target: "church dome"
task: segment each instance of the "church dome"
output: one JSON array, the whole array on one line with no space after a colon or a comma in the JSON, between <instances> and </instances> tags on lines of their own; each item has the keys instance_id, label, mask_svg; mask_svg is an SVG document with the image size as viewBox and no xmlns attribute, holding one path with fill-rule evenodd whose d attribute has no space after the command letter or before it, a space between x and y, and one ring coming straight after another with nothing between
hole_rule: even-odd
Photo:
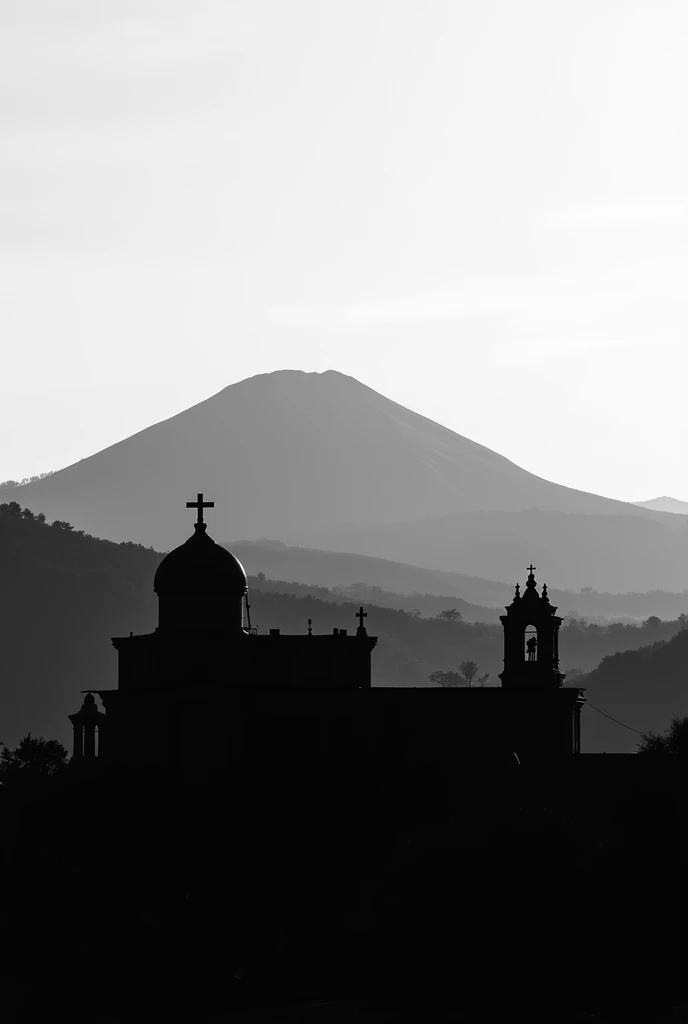
<instances>
[{"instance_id":1,"label":"church dome","mask_svg":"<svg viewBox=\"0 0 688 1024\"><path fill-rule=\"evenodd\" d=\"M241 596L247 591L247 578L244 568L236 557L209 537L206 532L206 523L195 523L194 533L185 543L168 553L159 565L154 578L154 589L157 594L202 592L219 592Z\"/></svg>"}]
</instances>

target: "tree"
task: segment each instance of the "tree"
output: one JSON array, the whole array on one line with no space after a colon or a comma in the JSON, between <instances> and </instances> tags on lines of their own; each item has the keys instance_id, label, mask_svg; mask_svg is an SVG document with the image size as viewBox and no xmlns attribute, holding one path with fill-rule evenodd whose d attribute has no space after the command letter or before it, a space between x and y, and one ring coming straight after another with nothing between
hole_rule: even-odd
<instances>
[{"instance_id":1,"label":"tree","mask_svg":"<svg viewBox=\"0 0 688 1024\"><path fill-rule=\"evenodd\" d=\"M459 667L459 672L450 671L446 672L438 670L430 674L429 678L433 682L444 687L457 687L466 686L470 687L478 671L478 666L475 662L469 661L463 661ZM477 678L476 683L477 687L483 687L489 678L490 673L485 673L484 675Z\"/></svg>"},{"instance_id":2,"label":"tree","mask_svg":"<svg viewBox=\"0 0 688 1024\"><path fill-rule=\"evenodd\" d=\"M38 513L35 518L37 522L41 524L45 524L46 520L46 515L42 513Z\"/></svg>"},{"instance_id":3,"label":"tree","mask_svg":"<svg viewBox=\"0 0 688 1024\"><path fill-rule=\"evenodd\" d=\"M66 521L54 520L51 527L67 531L73 531L74 528L73 525Z\"/></svg>"},{"instance_id":4,"label":"tree","mask_svg":"<svg viewBox=\"0 0 688 1024\"><path fill-rule=\"evenodd\" d=\"M643 627L648 627L652 629L656 629L661 626L662 623L660 618L656 615L651 616L642 623Z\"/></svg>"},{"instance_id":5,"label":"tree","mask_svg":"<svg viewBox=\"0 0 688 1024\"><path fill-rule=\"evenodd\" d=\"M34 515L32 511L28 508L24 508L21 513L22 517L26 520L30 520L30 521L34 519Z\"/></svg>"},{"instance_id":6,"label":"tree","mask_svg":"<svg viewBox=\"0 0 688 1024\"><path fill-rule=\"evenodd\" d=\"M672 715L671 723L668 729L662 734L657 734L650 732L643 734L642 739L638 747L638 754L661 754L684 758L688 757L688 716L681 718Z\"/></svg>"},{"instance_id":7,"label":"tree","mask_svg":"<svg viewBox=\"0 0 688 1024\"><path fill-rule=\"evenodd\" d=\"M428 676L432 682L444 687L458 687L465 684L458 672L451 672L435 671Z\"/></svg>"},{"instance_id":8,"label":"tree","mask_svg":"<svg viewBox=\"0 0 688 1024\"><path fill-rule=\"evenodd\" d=\"M466 660L459 664L459 671L467 686L471 687L472 682L478 671L478 665L474 661Z\"/></svg>"},{"instance_id":9,"label":"tree","mask_svg":"<svg viewBox=\"0 0 688 1024\"><path fill-rule=\"evenodd\" d=\"M13 752L4 744L0 744L0 781L4 785L43 780L56 775L67 767L68 752L58 741L32 737L28 733Z\"/></svg>"},{"instance_id":10,"label":"tree","mask_svg":"<svg viewBox=\"0 0 688 1024\"><path fill-rule=\"evenodd\" d=\"M462 615L458 609L454 608L451 608L440 611L437 617L440 621L454 623L462 620Z\"/></svg>"}]
</instances>

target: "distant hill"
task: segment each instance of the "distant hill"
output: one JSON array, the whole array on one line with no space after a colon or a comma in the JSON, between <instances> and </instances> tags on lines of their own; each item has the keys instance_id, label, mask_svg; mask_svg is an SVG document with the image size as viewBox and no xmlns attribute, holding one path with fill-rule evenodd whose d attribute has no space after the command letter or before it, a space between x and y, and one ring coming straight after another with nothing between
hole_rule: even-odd
<instances>
[{"instance_id":1,"label":"distant hill","mask_svg":"<svg viewBox=\"0 0 688 1024\"><path fill-rule=\"evenodd\" d=\"M318 597L323 600L339 602L352 602L359 605L392 608L418 614L424 617L434 617L447 609L456 609L465 621L497 624L499 620L499 610L472 605L452 595L414 594L407 595L385 590L377 586L360 583L336 586L332 588L290 580L264 579L260 577L255 579L254 588L263 593L276 593Z\"/></svg>"},{"instance_id":2,"label":"distant hill","mask_svg":"<svg viewBox=\"0 0 688 1024\"><path fill-rule=\"evenodd\" d=\"M605 657L596 669L586 677L584 683L588 700L623 721L627 726L644 731L662 732L669 726L672 715L688 716L688 686L686 682L688 662L688 629L682 629L671 638L634 650L629 650ZM589 708L585 713L585 728L593 749L622 752L635 750L640 737L636 733L620 728L611 732L607 721Z\"/></svg>"},{"instance_id":3,"label":"distant hill","mask_svg":"<svg viewBox=\"0 0 688 1024\"><path fill-rule=\"evenodd\" d=\"M66 521L49 524L36 521L32 513L16 514L0 505L0 714L0 740L13 746L26 732L58 739L71 749L68 715L78 708L84 688L116 688L116 655L110 641L112 636L149 632L157 625L157 601L152 589L153 575L163 554L132 543L117 544L78 533ZM502 633L500 625L463 622L451 623L369 603L367 626L380 639L373 655L373 681L378 686L428 686L430 671L455 669L461 660L472 659L495 681L502 666ZM310 617L317 633L330 633L334 627L355 628L358 601L325 600L332 592L304 592L295 584L249 577L252 621L263 631L275 626L287 632L305 632ZM605 655L673 637L684 623L653 620L642 627L616 624L607 627L570 622L562 629L560 645L563 670L592 670ZM649 705L668 707L675 698L672 682L667 691L661 676L648 677L645 694ZM604 682L594 690L604 709L613 715L626 712L624 693ZM620 726L608 723L588 742L584 731L585 749L606 749L599 744L613 743ZM646 716L649 724L658 720L654 712Z\"/></svg>"},{"instance_id":4,"label":"distant hill","mask_svg":"<svg viewBox=\"0 0 688 1024\"><path fill-rule=\"evenodd\" d=\"M518 580L531 559L546 576L549 585L577 591L586 586L605 591L684 590L688 581L688 517L657 513L661 520L628 514L580 514L532 508L519 511L466 512L412 522L332 527L315 531L303 529L279 536L285 543L332 551L354 552L410 563L437 571L458 571L465 575Z\"/></svg>"},{"instance_id":5,"label":"distant hill","mask_svg":"<svg viewBox=\"0 0 688 1024\"><path fill-rule=\"evenodd\" d=\"M647 501L635 503L638 507L675 514L688 515L688 502L683 501L667 496L662 496Z\"/></svg>"},{"instance_id":6,"label":"distant hill","mask_svg":"<svg viewBox=\"0 0 688 1024\"><path fill-rule=\"evenodd\" d=\"M688 575L679 555L675 570L667 571L659 554L682 541L673 535L677 517L558 485L531 474L495 452L393 402L353 378L334 371L318 373L284 370L237 382L203 402L56 473L19 487L0 488L0 501L17 500L51 519L65 520L95 536L117 541L130 540L165 550L188 531L189 516L183 504L201 490L216 504L211 521L214 536L289 539L304 546L338 548L414 564L501 579L517 579L515 572L551 543L559 561L553 583L576 587L580 568L587 570L580 584L609 589L643 589L660 586L672 590L681 569ZM523 516L524 508L577 517L574 532L579 539L570 555L559 525L541 538L541 521ZM605 557L608 543L621 531L631 544L617 560L619 544ZM589 558L580 565L581 549L588 548ZM345 534L345 546L330 541ZM450 530L448 517L460 517ZM592 575L587 563L598 564Z\"/></svg>"},{"instance_id":7,"label":"distant hill","mask_svg":"<svg viewBox=\"0 0 688 1024\"><path fill-rule=\"evenodd\" d=\"M370 592L366 598L362 589L349 591L361 598L408 609L419 608L423 614L434 614L449 603L455 603L466 619L495 622L513 597L515 581L524 578L525 565L514 566L514 581L507 583L459 573L426 569L372 556L292 546L276 541L236 541L225 545L239 557L246 569L254 575L262 572L270 579L340 590L360 584L381 589L385 594L384 600ZM586 587L583 591L565 590L553 586L550 574L555 567L548 555L540 563L539 579L548 583L551 600L563 615L603 621L612 620L641 621L653 615L667 620L688 612L688 590L611 593ZM407 595L407 601L396 595Z\"/></svg>"},{"instance_id":8,"label":"distant hill","mask_svg":"<svg viewBox=\"0 0 688 1024\"><path fill-rule=\"evenodd\" d=\"M269 580L290 581L309 587L326 587L329 598L341 599L341 591L347 590L354 600L372 600L379 604L410 610L417 608L424 614L433 614L454 604L466 619L498 622L497 607L492 608L473 602L469 596L473 590L503 598L502 605L511 599L514 589L505 585L471 579L368 556L288 546L280 542L260 541L239 541L223 544L238 557L248 572L255 576L262 572Z\"/></svg>"},{"instance_id":9,"label":"distant hill","mask_svg":"<svg viewBox=\"0 0 688 1024\"><path fill-rule=\"evenodd\" d=\"M287 545L279 541L260 540L256 541L234 540L223 544L238 557L249 573L264 572L269 578L292 579L328 587L350 584L360 581L400 593L415 593L453 594L460 597L461 578L447 574L377 557L346 552L319 550Z\"/></svg>"}]
</instances>

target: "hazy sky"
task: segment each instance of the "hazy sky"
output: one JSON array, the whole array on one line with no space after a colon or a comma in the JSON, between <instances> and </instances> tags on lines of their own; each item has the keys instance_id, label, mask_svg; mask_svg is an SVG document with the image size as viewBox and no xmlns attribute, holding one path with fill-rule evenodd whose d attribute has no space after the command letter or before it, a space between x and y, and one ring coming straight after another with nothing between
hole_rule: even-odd
<instances>
[{"instance_id":1,"label":"hazy sky","mask_svg":"<svg viewBox=\"0 0 688 1024\"><path fill-rule=\"evenodd\" d=\"M688 3L662 0L412 0L5 0L0 6L0 339L0 480L62 467L255 373L288 367L343 370L389 396L555 481L634 501L665 493L688 500L686 406L688 379Z\"/></svg>"}]
</instances>

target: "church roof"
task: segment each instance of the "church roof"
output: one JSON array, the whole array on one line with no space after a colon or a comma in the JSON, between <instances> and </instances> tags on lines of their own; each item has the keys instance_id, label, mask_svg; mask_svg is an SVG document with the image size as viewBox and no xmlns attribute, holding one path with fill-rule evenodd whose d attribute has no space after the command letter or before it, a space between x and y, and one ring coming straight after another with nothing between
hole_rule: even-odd
<instances>
[{"instance_id":1,"label":"church roof","mask_svg":"<svg viewBox=\"0 0 688 1024\"><path fill-rule=\"evenodd\" d=\"M197 522L194 527L194 533L186 542L167 554L159 565L154 578L154 590L159 595L163 592L171 592L209 590L244 594L247 589L247 577L243 567L237 558L207 535L205 522Z\"/></svg>"}]
</instances>

